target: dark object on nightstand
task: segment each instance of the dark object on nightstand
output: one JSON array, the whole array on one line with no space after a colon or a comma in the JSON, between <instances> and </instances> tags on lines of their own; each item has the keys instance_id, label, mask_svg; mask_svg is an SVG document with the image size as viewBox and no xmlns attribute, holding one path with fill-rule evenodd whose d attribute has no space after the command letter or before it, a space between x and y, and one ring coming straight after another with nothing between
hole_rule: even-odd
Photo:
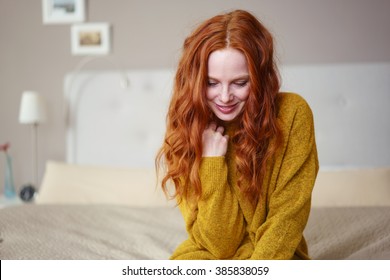
<instances>
[{"instance_id":1,"label":"dark object on nightstand","mask_svg":"<svg viewBox=\"0 0 390 280\"><path fill-rule=\"evenodd\" d=\"M26 202L28 202L32 201L36 193L36 190L34 186L29 184L30 185L24 185L21 189L20 194L19 194L21 199Z\"/></svg>"}]
</instances>

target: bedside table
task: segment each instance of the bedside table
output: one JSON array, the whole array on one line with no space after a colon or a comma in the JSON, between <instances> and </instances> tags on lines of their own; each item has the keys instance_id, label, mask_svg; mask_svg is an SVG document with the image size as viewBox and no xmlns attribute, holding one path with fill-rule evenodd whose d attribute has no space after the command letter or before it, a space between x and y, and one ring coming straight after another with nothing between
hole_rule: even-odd
<instances>
[{"instance_id":1,"label":"bedside table","mask_svg":"<svg viewBox=\"0 0 390 280\"><path fill-rule=\"evenodd\" d=\"M17 196L16 196L13 198L8 198L3 195L1 195L0 198L0 209L3 208L15 205L19 205L23 204L23 201Z\"/></svg>"}]
</instances>

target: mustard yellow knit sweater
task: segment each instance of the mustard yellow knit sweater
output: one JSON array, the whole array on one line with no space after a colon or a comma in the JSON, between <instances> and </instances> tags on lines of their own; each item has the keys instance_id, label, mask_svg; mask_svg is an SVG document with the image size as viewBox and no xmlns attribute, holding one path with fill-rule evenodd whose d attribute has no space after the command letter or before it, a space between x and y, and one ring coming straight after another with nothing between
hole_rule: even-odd
<instances>
[{"instance_id":1,"label":"mustard yellow knit sweater","mask_svg":"<svg viewBox=\"0 0 390 280\"><path fill-rule=\"evenodd\" d=\"M279 109L278 116L284 136L284 145L268 164L259 202L254 208L246 198L238 191L234 159L234 147L229 144L227 154L223 157L207 157L202 159L200 170L200 176L203 194L194 212L184 200L179 205L181 211L184 218L189 238L179 245L170 259L309 259L308 250L303 234L309 215L311 204L311 195L318 169L318 161L314 133L313 118L311 110L305 100L298 95L290 93L280 93L279 98ZM234 133L228 129L227 134Z\"/></svg>"}]
</instances>

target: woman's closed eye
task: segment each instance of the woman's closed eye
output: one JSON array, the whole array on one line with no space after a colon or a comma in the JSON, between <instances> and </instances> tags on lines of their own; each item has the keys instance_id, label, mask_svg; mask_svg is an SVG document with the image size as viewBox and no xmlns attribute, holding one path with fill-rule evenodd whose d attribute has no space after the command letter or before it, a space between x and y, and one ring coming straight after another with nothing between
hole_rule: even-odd
<instances>
[{"instance_id":1,"label":"woman's closed eye","mask_svg":"<svg viewBox=\"0 0 390 280\"><path fill-rule=\"evenodd\" d=\"M211 87L215 86L219 83L218 82L211 80L210 79L207 83L208 86Z\"/></svg>"},{"instance_id":2,"label":"woman's closed eye","mask_svg":"<svg viewBox=\"0 0 390 280\"><path fill-rule=\"evenodd\" d=\"M244 81L236 81L232 84L240 87L243 87L247 85L248 83L248 81L246 80L242 80ZM207 83L207 84L209 87L213 87L219 84L218 83L218 82L210 80Z\"/></svg>"},{"instance_id":3,"label":"woman's closed eye","mask_svg":"<svg viewBox=\"0 0 390 280\"><path fill-rule=\"evenodd\" d=\"M247 85L248 83L248 81L246 80L241 80L239 81L235 81L234 84L238 86L243 87Z\"/></svg>"}]
</instances>

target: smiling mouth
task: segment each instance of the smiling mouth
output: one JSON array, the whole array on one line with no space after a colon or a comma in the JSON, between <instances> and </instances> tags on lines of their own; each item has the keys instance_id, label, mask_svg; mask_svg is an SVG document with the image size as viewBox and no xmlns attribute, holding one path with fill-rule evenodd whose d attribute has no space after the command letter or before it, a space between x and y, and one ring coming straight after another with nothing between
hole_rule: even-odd
<instances>
[{"instance_id":1,"label":"smiling mouth","mask_svg":"<svg viewBox=\"0 0 390 280\"><path fill-rule=\"evenodd\" d=\"M237 103L233 105L226 106L215 104L218 110L224 114L228 114L234 111L237 107L238 103Z\"/></svg>"}]
</instances>

